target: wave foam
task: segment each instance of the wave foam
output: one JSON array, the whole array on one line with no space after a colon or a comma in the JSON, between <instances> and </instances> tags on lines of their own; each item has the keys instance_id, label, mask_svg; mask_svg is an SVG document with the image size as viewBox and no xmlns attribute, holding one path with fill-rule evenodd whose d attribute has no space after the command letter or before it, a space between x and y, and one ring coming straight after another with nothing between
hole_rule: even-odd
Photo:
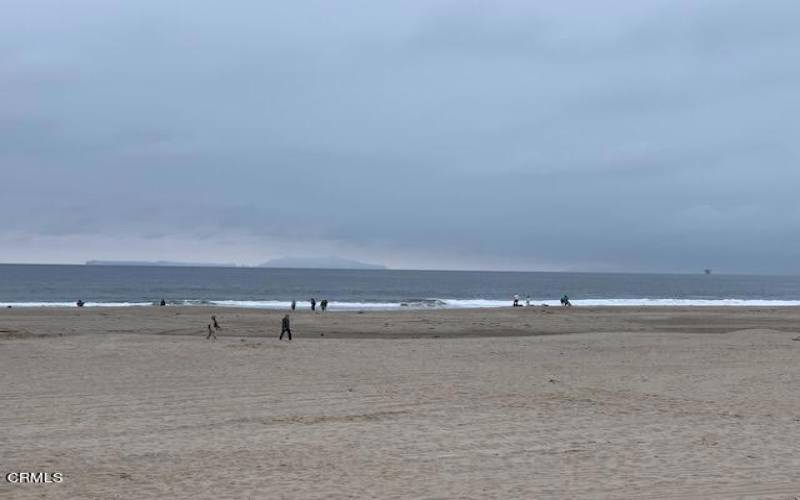
<instances>
[{"instance_id":1,"label":"wave foam","mask_svg":"<svg viewBox=\"0 0 800 500\"><path fill-rule=\"evenodd\" d=\"M24 307L76 307L76 302L0 302L0 308L17 307L23 308ZM155 304L151 302L85 302L83 307L127 307L150 306Z\"/></svg>"},{"instance_id":2,"label":"wave foam","mask_svg":"<svg viewBox=\"0 0 800 500\"><path fill-rule=\"evenodd\" d=\"M800 300L738 299L665 299L640 298L636 299L584 299L572 300L573 305L588 307L791 307L800 306ZM469 299L416 299L400 302L345 302L331 301L328 306L329 310L349 311L358 310L453 309L498 308L511 306L511 300ZM291 301L266 300L180 300L169 303L180 305L209 305L223 307L230 307L285 310L290 308ZM15 307L25 308L40 307L75 307L75 302L0 302L0 308ZM153 302L86 302L84 307L130 307L153 306ZM531 299L532 306L560 306L559 300L549 300ZM309 301L297 301L298 310L306 310L310 308Z\"/></svg>"},{"instance_id":3,"label":"wave foam","mask_svg":"<svg viewBox=\"0 0 800 500\"><path fill-rule=\"evenodd\" d=\"M722 306L735 307L785 307L800 306L800 300L739 299L662 299L638 298L636 299L586 299L570 300L574 306L595 307L718 307ZM466 300L452 299L454 300L443 300L448 308L474 308L507 307L511 305L511 301L507 300L503 301L478 299ZM560 300L549 300L531 299L531 306L561 306Z\"/></svg>"}]
</instances>

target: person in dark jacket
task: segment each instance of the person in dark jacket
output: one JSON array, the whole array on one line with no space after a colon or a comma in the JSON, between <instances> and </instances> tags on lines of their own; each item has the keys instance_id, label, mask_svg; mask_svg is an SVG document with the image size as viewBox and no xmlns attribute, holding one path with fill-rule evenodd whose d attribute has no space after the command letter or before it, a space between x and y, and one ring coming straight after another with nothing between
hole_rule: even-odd
<instances>
[{"instance_id":1,"label":"person in dark jacket","mask_svg":"<svg viewBox=\"0 0 800 500\"><path fill-rule=\"evenodd\" d=\"M217 338L215 332L212 328L211 324L207 324L208 333L206 339L207 340L212 339L212 342L216 341Z\"/></svg>"},{"instance_id":2,"label":"person in dark jacket","mask_svg":"<svg viewBox=\"0 0 800 500\"><path fill-rule=\"evenodd\" d=\"M283 317L282 322L281 333L278 340L282 340L284 333L288 334L288 340L291 341L292 339L292 335L290 325L290 318L288 314Z\"/></svg>"},{"instance_id":3,"label":"person in dark jacket","mask_svg":"<svg viewBox=\"0 0 800 500\"><path fill-rule=\"evenodd\" d=\"M295 311L296 307L296 302L297 301L293 300L291 302L291 310L294 311Z\"/></svg>"},{"instance_id":4,"label":"person in dark jacket","mask_svg":"<svg viewBox=\"0 0 800 500\"><path fill-rule=\"evenodd\" d=\"M315 311L316 309L316 300L315 298L311 298L310 301L310 306L312 311Z\"/></svg>"}]
</instances>

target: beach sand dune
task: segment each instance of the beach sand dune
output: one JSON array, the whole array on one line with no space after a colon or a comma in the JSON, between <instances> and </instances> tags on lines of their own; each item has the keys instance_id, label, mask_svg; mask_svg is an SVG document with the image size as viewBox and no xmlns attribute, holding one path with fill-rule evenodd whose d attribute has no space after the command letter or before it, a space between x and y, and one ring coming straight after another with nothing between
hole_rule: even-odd
<instances>
[{"instance_id":1,"label":"beach sand dune","mask_svg":"<svg viewBox=\"0 0 800 500\"><path fill-rule=\"evenodd\" d=\"M203 340L210 310L195 308L141 308L124 310L12 310L0 312L0 472L43 471L64 473L63 483L14 485L0 480L1 498L191 498L195 499L298 498L603 498L792 499L800 495L800 371L799 312L794 309L651 309L428 311L424 312L295 314L295 342L278 342L280 312L216 310L223 328L216 343Z\"/></svg>"}]
</instances>

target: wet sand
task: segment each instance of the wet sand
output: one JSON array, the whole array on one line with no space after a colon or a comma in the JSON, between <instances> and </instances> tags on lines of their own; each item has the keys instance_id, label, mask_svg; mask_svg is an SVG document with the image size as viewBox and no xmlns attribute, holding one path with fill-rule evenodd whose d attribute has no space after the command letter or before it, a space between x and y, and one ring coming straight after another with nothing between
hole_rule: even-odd
<instances>
[{"instance_id":1,"label":"wet sand","mask_svg":"<svg viewBox=\"0 0 800 500\"><path fill-rule=\"evenodd\" d=\"M330 311L323 313L306 310L291 312L293 332L299 338L325 337L336 338L422 338L551 335L573 333L613 333L636 332L681 333L723 333L746 329L771 329L790 332L800 329L800 308L726 307L618 307L572 308L531 306L516 308L453 310L420 310L344 312ZM218 335L244 337L269 337L279 335L281 319L289 311L187 306L100 308L26 308L0 309L0 338L11 337L122 333L205 336L211 315L215 313L223 328Z\"/></svg>"},{"instance_id":2,"label":"wet sand","mask_svg":"<svg viewBox=\"0 0 800 500\"><path fill-rule=\"evenodd\" d=\"M619 308L593 309L529 308L493 310L293 314L294 342L278 342L281 312L181 307L117 309L0 310L0 471L63 472L63 483L11 485L0 478L0 498L501 498L794 498L800 494L800 340L800 308ZM213 311L223 327L215 344L203 339Z\"/></svg>"}]
</instances>

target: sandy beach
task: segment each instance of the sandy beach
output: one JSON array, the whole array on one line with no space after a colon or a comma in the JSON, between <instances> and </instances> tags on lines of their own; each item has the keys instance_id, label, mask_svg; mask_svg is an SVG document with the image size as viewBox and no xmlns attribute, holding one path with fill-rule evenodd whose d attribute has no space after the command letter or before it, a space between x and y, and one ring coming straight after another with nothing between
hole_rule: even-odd
<instances>
[{"instance_id":1,"label":"sandy beach","mask_svg":"<svg viewBox=\"0 0 800 500\"><path fill-rule=\"evenodd\" d=\"M3 309L0 315L0 497L27 499L191 498L195 499L438 498L602 498L793 499L800 496L800 340L800 308L526 308L489 310L297 313L293 315L294 342L278 342L282 312L198 307L112 309ZM13 484L4 480L7 472L61 472L65 479L59 484ZM204 341L212 312L223 326L216 343Z\"/></svg>"}]
</instances>

